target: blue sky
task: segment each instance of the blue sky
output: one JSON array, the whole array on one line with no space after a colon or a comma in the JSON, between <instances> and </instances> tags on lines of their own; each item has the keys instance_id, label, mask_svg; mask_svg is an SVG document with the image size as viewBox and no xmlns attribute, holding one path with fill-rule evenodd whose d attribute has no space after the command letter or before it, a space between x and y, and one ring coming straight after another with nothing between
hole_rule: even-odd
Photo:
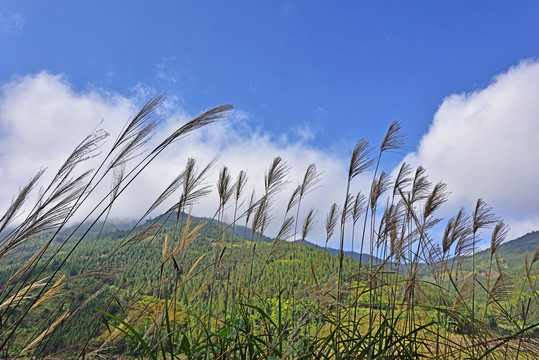
<instances>
[{"instance_id":1,"label":"blue sky","mask_svg":"<svg viewBox=\"0 0 539 360\"><path fill-rule=\"evenodd\" d=\"M514 78L523 79L515 91L527 91L538 82L526 72L533 72L539 55L538 2L467 1L182 1L0 1L0 83L3 87L0 114L0 136L6 145L9 131L8 106L13 99L8 93L26 80L35 85L38 73L42 82L66 86L62 91L73 99L92 95L104 97L118 96L139 105L145 95L166 91L177 114L190 115L223 103L233 104L239 113L231 131L240 131L239 140L252 141L254 134L268 141L268 148L286 154L299 148L344 162L357 139L364 137L376 145L393 119L400 120L408 136L408 151L388 159L389 170L406 156L415 161L439 164L440 160L421 155L420 140L428 135L436 115L445 119L442 107L459 119L477 99L473 94L487 95L501 74L517 74L506 82L511 90ZM514 233L539 229L539 211L528 204L523 212L515 215L514 209L523 207L492 195L492 202L506 216L513 217ZM531 159L539 153L532 137L537 137L531 107L524 117L529 120L520 126L526 139L513 139L518 144L526 144ZM470 197L459 190L469 188L466 183L453 184L455 206L471 204ZM514 104L492 112L505 115L506 123L491 123L494 129L503 129L503 124L514 124ZM8 166L4 164L4 173L12 189L21 179ZM534 176L529 164L517 164L527 178ZM461 96L461 107L455 110L446 101ZM0 152L0 158L9 158L16 151L4 148ZM434 170L434 175L447 182L450 175ZM476 195L488 197L502 185L492 184L492 192ZM216 150L228 149L226 140ZM450 149L436 149L442 154L451 153ZM456 139L467 138L461 134L455 134ZM440 127L454 128L450 123Z\"/></svg>"},{"instance_id":2,"label":"blue sky","mask_svg":"<svg viewBox=\"0 0 539 360\"><path fill-rule=\"evenodd\" d=\"M184 107L194 112L223 103L230 103L247 112L267 130L278 133L291 124L308 124L324 135L316 138L317 145L328 146L342 140L355 142L358 136L370 139L380 137L390 120L398 119L405 125L413 147L426 130L443 98L454 93L468 92L488 84L493 76L524 59L537 56L539 49L536 20L539 13L539 5L534 2L509 3L492 1L343 1L337 5L319 1L49 1L22 1L0 2L3 21L17 13L25 20L21 30L2 34L2 56L0 78L6 80L14 74L36 73L43 70L65 74L78 90L91 85L124 94L139 83L181 97Z\"/></svg>"}]
</instances>

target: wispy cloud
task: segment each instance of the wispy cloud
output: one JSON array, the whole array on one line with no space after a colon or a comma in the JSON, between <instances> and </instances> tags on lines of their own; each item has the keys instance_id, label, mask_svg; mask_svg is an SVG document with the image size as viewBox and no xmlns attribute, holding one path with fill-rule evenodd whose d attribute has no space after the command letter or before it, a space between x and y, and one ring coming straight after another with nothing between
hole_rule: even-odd
<instances>
[{"instance_id":1,"label":"wispy cloud","mask_svg":"<svg viewBox=\"0 0 539 360\"><path fill-rule=\"evenodd\" d=\"M22 15L17 13L15 14L5 14L2 12L0 12L0 33L9 33L18 32L22 31L24 24L24 19Z\"/></svg>"},{"instance_id":2,"label":"wispy cloud","mask_svg":"<svg viewBox=\"0 0 539 360\"><path fill-rule=\"evenodd\" d=\"M498 214L502 215L511 226L512 230L510 235L517 236L529 231L539 229L539 188L537 184L539 169L537 162L539 155L539 102L536 97L539 92L539 60L527 60L494 77L490 85L483 89L471 93L451 95L444 100L436 114L428 132L422 139L416 151L408 155L404 161L425 166L433 178L445 181L451 191L449 206L453 208L461 205L472 206L477 198L481 197L490 204Z\"/></svg>"},{"instance_id":3,"label":"wispy cloud","mask_svg":"<svg viewBox=\"0 0 539 360\"><path fill-rule=\"evenodd\" d=\"M174 57L163 57L160 62L155 64L156 68L156 77L161 80L163 80L174 85L183 80L191 80L192 76L190 72L186 67L180 68L177 63L177 59ZM190 66L189 62L186 64Z\"/></svg>"}]
</instances>

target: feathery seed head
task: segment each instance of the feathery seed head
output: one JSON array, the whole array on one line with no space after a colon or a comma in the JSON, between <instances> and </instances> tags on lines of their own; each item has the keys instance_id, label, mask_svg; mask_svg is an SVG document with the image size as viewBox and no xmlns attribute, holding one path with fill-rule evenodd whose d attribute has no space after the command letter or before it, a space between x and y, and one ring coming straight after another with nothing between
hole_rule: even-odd
<instances>
[{"instance_id":1,"label":"feathery seed head","mask_svg":"<svg viewBox=\"0 0 539 360\"><path fill-rule=\"evenodd\" d=\"M369 143L364 139L360 139L354 148L351 158L350 163L348 178L350 180L369 169L375 161L370 157L371 149Z\"/></svg>"},{"instance_id":2,"label":"feathery seed head","mask_svg":"<svg viewBox=\"0 0 539 360\"><path fill-rule=\"evenodd\" d=\"M509 226L505 225L503 221L498 221L495 226L492 234L491 241L491 248L490 250L492 255L497 251L505 239L507 234L509 230Z\"/></svg>"},{"instance_id":3,"label":"feathery seed head","mask_svg":"<svg viewBox=\"0 0 539 360\"><path fill-rule=\"evenodd\" d=\"M305 240L307 236L313 228L314 224L315 210L311 208L308 213L303 223L302 230L302 235L301 240Z\"/></svg>"},{"instance_id":4,"label":"feathery seed head","mask_svg":"<svg viewBox=\"0 0 539 360\"><path fill-rule=\"evenodd\" d=\"M326 219L326 232L327 236L326 238L326 242L330 239L334 232L337 222L339 215L339 208L338 206L335 202L331 207Z\"/></svg>"},{"instance_id":5,"label":"feathery seed head","mask_svg":"<svg viewBox=\"0 0 539 360\"><path fill-rule=\"evenodd\" d=\"M487 207L486 203L483 199L479 198L477 201L475 209L473 215L473 231L474 235L480 228L488 227L492 224L499 220L492 212L492 208Z\"/></svg>"},{"instance_id":6,"label":"feathery seed head","mask_svg":"<svg viewBox=\"0 0 539 360\"><path fill-rule=\"evenodd\" d=\"M390 125L386 134L380 145L380 153L387 151L395 151L403 148L405 144L406 135L401 133L402 125L395 119Z\"/></svg>"},{"instance_id":7,"label":"feathery seed head","mask_svg":"<svg viewBox=\"0 0 539 360\"><path fill-rule=\"evenodd\" d=\"M311 163L308 167L305 173L303 181L301 186L300 197L302 197L312 191L315 186L321 181L321 176L317 171L315 164Z\"/></svg>"},{"instance_id":8,"label":"feathery seed head","mask_svg":"<svg viewBox=\"0 0 539 360\"><path fill-rule=\"evenodd\" d=\"M403 193L404 192L404 188L409 185L412 181L412 179L410 176L413 170L412 166L404 162L403 162L400 167L397 176L395 180L393 191L393 195L397 195L400 189Z\"/></svg>"},{"instance_id":9,"label":"feathery seed head","mask_svg":"<svg viewBox=\"0 0 539 360\"><path fill-rule=\"evenodd\" d=\"M285 179L288 174L290 170L285 161L280 157L276 157L273 161L265 175L265 191L267 195L273 194L278 192L282 189L285 184Z\"/></svg>"},{"instance_id":10,"label":"feathery seed head","mask_svg":"<svg viewBox=\"0 0 539 360\"><path fill-rule=\"evenodd\" d=\"M439 182L434 187L431 193L428 197L425 204L424 209L424 220L426 221L443 203L447 201L448 195L446 190L447 186L445 183Z\"/></svg>"},{"instance_id":11,"label":"feathery seed head","mask_svg":"<svg viewBox=\"0 0 539 360\"><path fill-rule=\"evenodd\" d=\"M247 174L244 170L241 170L239 174L238 175L235 185L236 192L235 193L235 198L236 202L238 201L242 194L244 190L248 179Z\"/></svg>"}]
</instances>

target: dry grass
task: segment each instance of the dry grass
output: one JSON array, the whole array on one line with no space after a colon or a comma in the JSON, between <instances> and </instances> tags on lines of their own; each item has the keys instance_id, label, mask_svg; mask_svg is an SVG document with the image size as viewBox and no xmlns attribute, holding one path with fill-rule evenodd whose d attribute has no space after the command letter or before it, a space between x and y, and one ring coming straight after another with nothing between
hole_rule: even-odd
<instances>
[{"instance_id":1,"label":"dry grass","mask_svg":"<svg viewBox=\"0 0 539 360\"><path fill-rule=\"evenodd\" d=\"M98 154L108 134L99 129L84 139L41 193L31 211L16 226L12 225L42 176L41 170L24 186L0 220L0 230L8 231L0 241L0 262L18 257L31 241L47 231L49 236L33 256L12 266L8 281L0 287L0 355L36 358L70 357L93 358L108 357L128 336L137 344L131 351L140 358L295 358L302 359L403 358L480 359L511 358L534 359L539 356L537 326L539 245L532 255L525 255L525 282L516 286L502 268L498 253L509 229L480 198L472 212L462 209L446 223L441 240L434 237L444 227L436 213L448 197L445 183L431 184L423 167L413 168L404 162L394 180L380 165L383 154L403 150L405 137L398 122L392 122L375 155L367 141L361 139L352 150L342 204L333 203L326 218L326 244L335 234L340 241L338 262L329 274L321 268L332 263L327 253L320 251L306 260L304 249L285 241L309 238L318 209L311 209L300 219L302 201L319 186L321 176L313 163L307 167L302 183L293 188L285 210L275 209L276 200L289 185L290 169L282 157L276 157L264 175L264 192L258 197L254 191L246 198L247 172L241 171L234 182L227 166L221 168L216 186L219 202L215 212L217 235L205 245L207 250L187 260L188 249L202 237L207 225L182 218L185 211L192 208L212 190L205 180L215 161L200 168L193 158L156 200L111 254L105 255L102 264L88 270L89 258L78 275L61 273L93 226L107 219L114 202L166 147L197 129L223 119L232 107L226 105L207 111L173 132L144 156L138 156L155 132L163 96L153 97L125 127L108 152ZM109 317L95 312L88 326L91 337L63 350L56 348L62 333L69 333L73 320L97 299L102 310L117 309ZM158 251L160 261L147 276L160 278L156 285L127 291L130 275L141 265L145 251ZM176 217L176 236L162 235L163 223L135 229L138 224L174 195L176 199L168 215ZM492 228L490 258L487 268L478 270L474 254L482 233ZM49 315L22 344L16 339L24 323L46 305ZM353 248L356 234L361 234L360 251L369 248L368 264L351 261L343 255L348 240ZM92 218L91 227L78 236L82 222L57 246L52 245L75 213L85 220ZM112 189L88 213L81 214L83 203L98 195L97 185L112 175ZM275 240L266 246L258 241L278 215L283 221ZM142 249L138 258L126 268L114 267L115 256L124 256L132 248ZM371 187L353 195L351 191L354 180L372 169ZM103 162L94 172L84 171L76 175L80 164L99 155ZM279 292L270 296L264 295L262 280L271 276ZM252 228L250 237L229 236L240 222ZM121 272L124 279L102 300L110 279ZM207 304L204 312L193 313L189 305L200 300ZM279 274L277 264L291 263L292 274ZM199 288L187 294L187 284L202 277ZM76 298L78 302L68 305L59 294ZM233 212L231 223L225 224L227 212ZM283 252L292 252L291 260L282 258ZM280 284L285 276L293 281Z\"/></svg>"}]
</instances>

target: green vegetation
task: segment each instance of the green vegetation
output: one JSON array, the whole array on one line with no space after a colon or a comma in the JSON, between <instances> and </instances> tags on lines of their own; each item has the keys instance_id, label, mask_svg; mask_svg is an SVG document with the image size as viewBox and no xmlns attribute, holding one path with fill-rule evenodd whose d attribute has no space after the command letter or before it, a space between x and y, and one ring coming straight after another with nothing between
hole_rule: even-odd
<instances>
[{"instance_id":1,"label":"green vegetation","mask_svg":"<svg viewBox=\"0 0 539 360\"><path fill-rule=\"evenodd\" d=\"M480 198L472 211L461 210L447 222L440 240L433 236L445 227L435 213L447 198L445 184L429 182L424 169L403 164L395 179L379 168L382 156L403 146L400 124L393 122L377 150L361 139L353 150L342 205L333 204L326 217L326 244L334 236L340 240L340 250L328 250L307 243L316 211L312 209L301 219L303 201L318 185L320 177L314 164L308 166L302 183L290 190L286 186L289 167L277 156L265 173L263 194L246 194L247 174L241 171L234 180L226 167L221 168L216 188L219 198L214 219L192 218L197 202L211 191L204 180L212 164L199 168L193 159L137 222L120 228L107 221L111 207L132 181L165 148L191 131L221 119L231 107L225 106L208 111L177 130L144 157L134 157L156 127L155 109L163 98L153 98L125 128L96 171L76 175L79 163L95 155L106 135L103 131L94 132L79 145L19 225L10 226L36 185L42 171L25 186L0 221L0 357L5 358L111 358L120 357L158 359L376 359L411 358L476 359L536 359L539 355L539 313L537 285L539 274L538 232L502 246L508 229ZM95 201L97 186L111 174L114 179L111 192L96 202L101 204L84 214L81 204ZM366 193L351 194L355 177L372 169L373 183ZM163 215L148 221L143 220L169 198L179 200ZM274 219L284 219L274 240L264 235ZM491 249L478 253L475 248L484 235L491 239ZM290 191L286 210L276 209L275 200ZM70 228L65 225L76 214L86 220ZM359 254L345 253L345 243L351 242ZM225 214L234 219L225 224Z\"/></svg>"}]
</instances>

